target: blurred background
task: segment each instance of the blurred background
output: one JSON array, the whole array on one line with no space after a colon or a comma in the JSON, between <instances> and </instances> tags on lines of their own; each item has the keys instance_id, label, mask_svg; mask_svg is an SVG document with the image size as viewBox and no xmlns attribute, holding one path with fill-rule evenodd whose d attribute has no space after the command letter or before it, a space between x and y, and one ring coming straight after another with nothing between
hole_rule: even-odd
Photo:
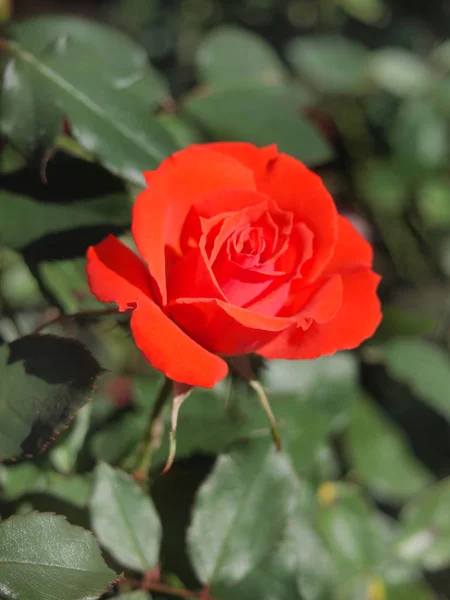
<instances>
[{"instance_id":1,"label":"blurred background","mask_svg":"<svg viewBox=\"0 0 450 600\"><path fill-rule=\"evenodd\" d=\"M412 537L428 531L432 539L423 546L407 546L412 565L428 570L423 583L395 586L382 597L373 587L369 600L450 598L450 318L450 3L444 0L98 0L0 0L0 16L5 35L14 37L14 26L34 16L63 14L85 17L126 34L143 48L148 57L147 79L121 85L170 133L178 147L212 139L248 140L261 145L276 142L281 149L304 161L321 175L341 210L375 246L375 270L383 275L381 286L384 320L375 337L358 351L310 363L277 363L262 368L276 414L278 399L300 391L306 398L291 445L299 473L310 481L326 505L329 481L345 486L356 481L370 496L374 511L401 522ZM8 193L28 196L50 209L54 203L74 204L87 198L127 194L127 209L115 206L106 217L84 224L82 219L60 227L16 242L4 241L0 250L0 336L7 342L30 331L60 311L70 313L98 307L85 283L83 252L110 231L128 238L129 210L139 184L108 156L101 167L81 135L70 130L70 116L65 131L50 143L41 128L33 137L11 127L11 97L2 97L1 189ZM156 389L153 376L136 352L126 331L109 324L71 324L64 328L84 341L115 374L107 379L91 425L83 434L90 458L66 463L63 450L50 467L61 472L87 472L94 457L125 465L137 434L110 455L110 440L128 435L139 418L141 385ZM207 437L181 442L181 462L175 470L184 486L195 488L209 468L211 459L234 435L221 429L218 415L187 415ZM14 474L3 473L5 507L15 511L25 495L12 485ZM23 42L46 33L20 29ZM65 21L52 21L50 30L64 33ZM86 43L92 48L101 43L93 31ZM431 496L422 500L421 491L431 485ZM172 555L171 567L183 570ZM155 498L169 494L156 488ZM339 543L329 551L339 554Z\"/></svg>"}]
</instances>

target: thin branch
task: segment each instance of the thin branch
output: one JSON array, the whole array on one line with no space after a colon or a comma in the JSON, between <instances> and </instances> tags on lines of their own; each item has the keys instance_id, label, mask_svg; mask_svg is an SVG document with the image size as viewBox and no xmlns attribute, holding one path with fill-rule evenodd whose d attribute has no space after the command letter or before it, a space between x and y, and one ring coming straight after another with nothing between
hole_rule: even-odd
<instances>
[{"instance_id":1,"label":"thin branch","mask_svg":"<svg viewBox=\"0 0 450 600\"><path fill-rule=\"evenodd\" d=\"M159 446L161 440L163 427L163 410L171 394L173 383L170 379L166 377L153 406L149 419L147 433L142 442L138 456L137 467L132 476L144 486L147 482L152 458L153 451Z\"/></svg>"},{"instance_id":2,"label":"thin branch","mask_svg":"<svg viewBox=\"0 0 450 600\"><path fill-rule=\"evenodd\" d=\"M151 592L158 592L174 596L180 598L204 600L220 600L208 594L210 593L205 590L198 591L196 592L184 589L174 587L164 584L156 582L146 582L143 587L141 581L131 579L127 579L123 582L142 588Z\"/></svg>"},{"instance_id":3,"label":"thin branch","mask_svg":"<svg viewBox=\"0 0 450 600\"><path fill-rule=\"evenodd\" d=\"M114 314L119 314L119 310L116 308L111 308L107 309L101 309L95 310L83 311L69 315L61 314L47 322L38 327L34 332L36 334L49 327L54 325L81 318L98 317Z\"/></svg>"}]
</instances>

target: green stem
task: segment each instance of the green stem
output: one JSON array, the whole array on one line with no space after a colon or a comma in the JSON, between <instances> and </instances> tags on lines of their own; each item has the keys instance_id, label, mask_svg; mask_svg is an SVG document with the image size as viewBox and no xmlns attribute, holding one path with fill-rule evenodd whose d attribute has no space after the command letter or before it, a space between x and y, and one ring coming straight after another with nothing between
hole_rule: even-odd
<instances>
[{"instance_id":1,"label":"green stem","mask_svg":"<svg viewBox=\"0 0 450 600\"><path fill-rule=\"evenodd\" d=\"M148 481L148 477L151 464L153 451L157 448L161 439L161 431L163 427L163 410L171 394L173 381L166 377L156 399L150 414L147 432L141 444L137 466L133 474L135 479L145 485Z\"/></svg>"},{"instance_id":2,"label":"green stem","mask_svg":"<svg viewBox=\"0 0 450 600\"><path fill-rule=\"evenodd\" d=\"M87 311L83 311L69 315L61 314L54 318L38 327L34 332L34 334L40 333L43 330L53 325L63 323L64 321L68 321L83 318L95 317L99 317L114 314L119 314L119 310L116 308L109 308L107 309L91 310Z\"/></svg>"}]
</instances>

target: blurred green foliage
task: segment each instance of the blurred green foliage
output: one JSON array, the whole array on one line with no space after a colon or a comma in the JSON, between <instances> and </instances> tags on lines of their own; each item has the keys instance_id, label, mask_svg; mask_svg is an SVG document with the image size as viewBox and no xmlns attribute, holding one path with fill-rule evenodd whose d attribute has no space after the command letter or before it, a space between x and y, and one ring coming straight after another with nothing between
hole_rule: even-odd
<instances>
[{"instance_id":1,"label":"blurred green foliage","mask_svg":"<svg viewBox=\"0 0 450 600\"><path fill-rule=\"evenodd\" d=\"M0 529L0 595L1 599L94 598L114 583L105 597L140 600L170 597L170 589L206 589L218 600L433 600L450 598L450 185L450 15L447 4L380 0L120 0L77 4L77 11L59 1L57 8L69 13L27 19L27 3L0 1L1 43L0 167L0 458ZM260 368L283 439L283 453L274 452L266 419L249 389L234 380L211 391L196 390L180 411L177 462L167 476L159 476L168 451L169 415L164 415L164 435L153 455L151 493L145 494L124 471L132 470L161 379L137 352L124 323L113 317L60 320L50 331L60 336L50 355L36 336L21 339L55 316L101 308L89 292L84 272L85 249L112 231L130 244L129 227L134 199L143 183L141 175L180 147L217 138L272 144L302 160L322 176L340 208L375 245L375 269L382 274L383 323L374 338L357 351L295 364L276 360ZM30 370L30 360L44 350L61 377L46 383ZM95 541L78 527L93 528L111 568L126 575L119 582L101 558ZM55 429L61 432L49 452L35 455L36 445ZM92 379L100 368L90 352L108 372L94 391ZM13 464L12 460L25 446L34 459ZM93 395L93 402L78 412L67 430L73 411ZM17 560L19 540L26 540L26 552ZM36 514L33 510L55 512L68 518ZM32 569L37 575L32 591L27 583ZM93 19L80 20L85 9Z\"/></svg>"}]
</instances>

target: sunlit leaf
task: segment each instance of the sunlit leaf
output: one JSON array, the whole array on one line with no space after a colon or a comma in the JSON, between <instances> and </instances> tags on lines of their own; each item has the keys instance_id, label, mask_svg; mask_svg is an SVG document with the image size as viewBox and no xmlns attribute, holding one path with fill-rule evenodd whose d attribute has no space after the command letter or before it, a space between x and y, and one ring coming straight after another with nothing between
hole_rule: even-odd
<instances>
[{"instance_id":1,"label":"sunlit leaf","mask_svg":"<svg viewBox=\"0 0 450 600\"><path fill-rule=\"evenodd\" d=\"M161 535L161 527L158 515L151 501L144 492L130 477L122 471L110 467L105 462L97 466L94 488L90 508L93 527L101 543L116 559L119 563L133 570L148 572L156 566L158 560Z\"/></svg>"},{"instance_id":2,"label":"sunlit leaf","mask_svg":"<svg viewBox=\"0 0 450 600\"><path fill-rule=\"evenodd\" d=\"M0 523L0 595L5 600L15 600L22 598L31 600L94 600L104 593L109 586L118 576L106 566L94 537L87 531L69 524L63 517L43 513L24 516L16 516Z\"/></svg>"}]
</instances>

